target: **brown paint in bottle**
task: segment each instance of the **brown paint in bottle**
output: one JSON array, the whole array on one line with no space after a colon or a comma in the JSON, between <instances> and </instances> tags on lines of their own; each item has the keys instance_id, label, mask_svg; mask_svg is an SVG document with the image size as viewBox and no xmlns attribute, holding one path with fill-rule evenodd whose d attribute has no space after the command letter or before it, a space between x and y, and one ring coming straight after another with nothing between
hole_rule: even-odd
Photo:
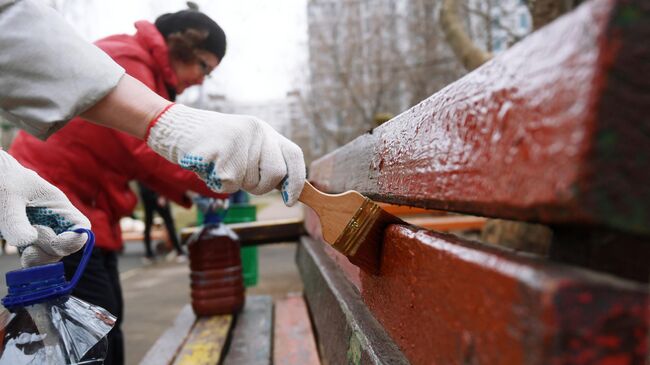
<instances>
[{"instance_id":1,"label":"brown paint in bottle","mask_svg":"<svg viewBox=\"0 0 650 365\"><path fill-rule=\"evenodd\" d=\"M241 265L239 238L232 230L217 220L204 225L200 231L192 235L188 241L191 275L190 273L192 306L196 316L207 316L225 314L230 314L240 311L244 304L245 295Z\"/></svg>"}]
</instances>

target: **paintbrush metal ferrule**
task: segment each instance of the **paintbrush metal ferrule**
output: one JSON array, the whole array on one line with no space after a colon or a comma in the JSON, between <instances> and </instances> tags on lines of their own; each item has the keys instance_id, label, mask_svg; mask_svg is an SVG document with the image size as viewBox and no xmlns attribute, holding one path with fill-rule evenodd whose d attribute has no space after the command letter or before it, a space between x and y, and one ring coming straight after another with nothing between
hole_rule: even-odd
<instances>
[{"instance_id":1,"label":"paintbrush metal ferrule","mask_svg":"<svg viewBox=\"0 0 650 365\"><path fill-rule=\"evenodd\" d=\"M363 243L363 239L359 239L365 237L383 210L378 205L366 197L362 204L357 210L343 231L332 246L339 251L347 256L354 256L362 243Z\"/></svg>"}]
</instances>

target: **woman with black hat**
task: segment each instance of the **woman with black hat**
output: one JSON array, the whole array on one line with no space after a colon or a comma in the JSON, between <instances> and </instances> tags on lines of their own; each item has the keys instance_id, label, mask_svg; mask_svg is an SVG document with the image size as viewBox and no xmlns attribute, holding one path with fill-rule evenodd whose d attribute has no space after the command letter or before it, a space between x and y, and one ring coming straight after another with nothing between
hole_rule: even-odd
<instances>
[{"instance_id":1,"label":"woman with black hat","mask_svg":"<svg viewBox=\"0 0 650 365\"><path fill-rule=\"evenodd\" d=\"M277 133L264 122L252 117L207 112L171 103L161 95L171 98L173 93L199 80L195 77L198 69L204 75L219 62L225 51L225 41L221 45L210 27L199 29L200 34L183 36L176 42L197 49L195 58L170 60L175 65L160 68L155 63L165 59L168 51L163 47L129 47L136 41L116 38L114 48L105 39L100 47L113 50L112 56L130 67L130 73L139 75L139 80L125 73L124 69L98 48L83 40L58 13L41 1L27 0L0 0L0 86L0 115L6 120L40 139L47 139L78 114L95 124L116 129L139 139L167 160L197 173L212 190L227 193L241 189L260 194L273 190L282 180L282 195L287 205L295 204L304 184L305 168L300 148ZM0 234L8 244L20 248L22 266L33 266L52 262L80 249L86 240L85 236L70 232L71 228L90 228L90 222L59 189L18 162L12 156L0 149ZM170 37L175 25L167 29L164 21L160 26ZM105 156L106 163L123 156ZM50 158L51 165L58 166L60 161ZM167 21L173 20L184 17L170 16ZM70 167L60 166L62 170L73 171ZM135 52L133 60L129 59L129 52ZM85 167L79 165L73 175ZM126 50L123 54L119 49L123 44ZM48 158L49 152L41 158Z\"/></svg>"},{"instance_id":2,"label":"woman with black hat","mask_svg":"<svg viewBox=\"0 0 650 365\"><path fill-rule=\"evenodd\" d=\"M117 266L117 254L123 246L119 224L120 218L131 214L137 200L127 183L131 180L138 180L170 199L187 207L192 203L185 194L188 189L204 195L220 197L213 191L229 191L240 186L253 192L267 191L281 183L277 177L261 176L260 169L269 168L276 169L277 157L293 153L285 147L281 136L268 130L269 126L252 118L201 111L176 104L169 104L150 124L143 141L121 132L86 122L80 118L73 119L67 126L45 142L23 132L19 133L10 151L18 161L38 172L40 176L60 188L83 214L89 218L96 236L96 248L73 295L105 308L118 317L122 318L122 299ZM161 16L153 23L141 21L135 23L135 35L115 35L97 41L96 45L110 56L132 76L166 99L171 100L189 86L199 84L219 65L226 52L225 32L211 19L198 11L186 10ZM122 335L119 322L109 336L110 350L105 364L122 364L124 359ZM261 143L242 149L241 140L254 139L260 135L270 136L281 143ZM80 257L80 252L64 258L66 271L73 274ZM219 139L205 141L205 135L214 127L219 128ZM281 166L280 174L286 174L287 166ZM249 159L258 160L258 164L248 164ZM168 161L179 163L180 167ZM241 165L252 167L242 169Z\"/></svg>"}]
</instances>

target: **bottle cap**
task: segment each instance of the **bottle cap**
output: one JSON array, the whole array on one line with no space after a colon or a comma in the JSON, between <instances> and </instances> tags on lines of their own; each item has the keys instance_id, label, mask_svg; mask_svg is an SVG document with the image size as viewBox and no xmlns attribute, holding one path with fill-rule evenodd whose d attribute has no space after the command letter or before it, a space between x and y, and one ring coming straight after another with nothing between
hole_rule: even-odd
<instances>
[{"instance_id":1,"label":"bottle cap","mask_svg":"<svg viewBox=\"0 0 650 365\"><path fill-rule=\"evenodd\" d=\"M33 304L41 302L57 297L69 294L76 285L86 265L92 251L94 244L94 235L90 230L84 229L78 229L74 232L81 233L86 233L88 237L82 259L71 281L66 281L63 263L61 262L11 271L5 274L6 283L8 288L8 293L2 300L2 304L9 309Z\"/></svg>"}]
</instances>

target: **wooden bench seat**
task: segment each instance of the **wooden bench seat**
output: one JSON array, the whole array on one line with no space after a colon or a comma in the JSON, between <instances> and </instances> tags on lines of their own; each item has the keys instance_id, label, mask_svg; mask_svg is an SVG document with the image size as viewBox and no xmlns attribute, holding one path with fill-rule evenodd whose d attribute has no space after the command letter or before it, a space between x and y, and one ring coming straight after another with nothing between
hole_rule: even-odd
<instances>
[{"instance_id":1,"label":"wooden bench seat","mask_svg":"<svg viewBox=\"0 0 650 365\"><path fill-rule=\"evenodd\" d=\"M143 358L139 365L255 365L286 364L316 365L320 364L305 304L302 297L294 295L278 301L274 304L270 296L254 296L247 296L244 309L238 315L225 315L199 318L195 317L190 306L185 306L178 315L173 326L162 335Z\"/></svg>"},{"instance_id":2,"label":"wooden bench seat","mask_svg":"<svg viewBox=\"0 0 650 365\"><path fill-rule=\"evenodd\" d=\"M195 316L189 304L184 307L178 315L174 324L153 344L139 365L214 365L218 364L231 365L263 365L274 363L293 364L320 364L308 314L302 296L292 295L275 303L270 296L247 295L243 312L233 316L229 315L200 318ZM284 242L295 242L304 232L302 219L284 219L272 221L240 223L227 225L239 235L241 246L246 246ZM199 227L191 227L181 230L181 239L185 242Z\"/></svg>"}]
</instances>

